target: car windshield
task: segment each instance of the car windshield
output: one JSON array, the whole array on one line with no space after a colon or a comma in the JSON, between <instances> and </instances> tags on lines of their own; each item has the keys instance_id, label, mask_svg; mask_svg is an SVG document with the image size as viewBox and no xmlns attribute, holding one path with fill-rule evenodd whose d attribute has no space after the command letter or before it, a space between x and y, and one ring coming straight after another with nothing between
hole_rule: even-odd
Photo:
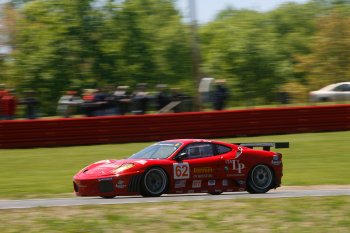
<instances>
[{"instance_id":1,"label":"car windshield","mask_svg":"<svg viewBox=\"0 0 350 233\"><path fill-rule=\"evenodd\" d=\"M338 84L331 84L329 85L324 87L318 90L321 91L332 91L336 86L337 88Z\"/></svg>"},{"instance_id":2,"label":"car windshield","mask_svg":"<svg viewBox=\"0 0 350 233\"><path fill-rule=\"evenodd\" d=\"M175 152L182 144L177 142L160 142L162 143L157 143L150 146L136 153L129 158L131 159L163 159L167 158Z\"/></svg>"}]
</instances>

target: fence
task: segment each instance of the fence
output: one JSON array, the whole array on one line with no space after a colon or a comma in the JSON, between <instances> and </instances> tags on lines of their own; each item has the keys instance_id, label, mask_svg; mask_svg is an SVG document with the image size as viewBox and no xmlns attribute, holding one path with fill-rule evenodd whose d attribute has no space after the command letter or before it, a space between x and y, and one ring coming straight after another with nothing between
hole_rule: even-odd
<instances>
[{"instance_id":1,"label":"fence","mask_svg":"<svg viewBox=\"0 0 350 233\"><path fill-rule=\"evenodd\" d=\"M223 111L165 114L136 115L105 117L54 119L0 121L0 148L24 148L78 145L155 141L178 138L214 138L244 136L297 133L331 131L337 131L350 130L350 105L330 105L328 106L298 107L270 108Z\"/></svg>"}]
</instances>

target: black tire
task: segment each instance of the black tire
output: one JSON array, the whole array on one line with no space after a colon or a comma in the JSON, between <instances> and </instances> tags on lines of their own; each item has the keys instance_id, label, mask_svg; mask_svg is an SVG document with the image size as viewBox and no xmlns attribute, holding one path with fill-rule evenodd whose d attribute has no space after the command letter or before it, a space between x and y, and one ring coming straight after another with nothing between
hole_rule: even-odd
<instances>
[{"instance_id":1,"label":"black tire","mask_svg":"<svg viewBox=\"0 0 350 233\"><path fill-rule=\"evenodd\" d=\"M153 167L146 171L142 178L141 183L141 195L145 197L156 197L160 196L164 193L168 186L168 177L165 171L162 169L158 167Z\"/></svg>"},{"instance_id":2,"label":"black tire","mask_svg":"<svg viewBox=\"0 0 350 233\"><path fill-rule=\"evenodd\" d=\"M274 184L274 180L275 180L273 171L266 165L262 164L261 164L254 166L250 173L249 173L247 185L247 190L248 192L253 194L260 193L265 193L269 191Z\"/></svg>"},{"instance_id":3,"label":"black tire","mask_svg":"<svg viewBox=\"0 0 350 233\"><path fill-rule=\"evenodd\" d=\"M209 192L209 194L214 195L219 195L223 193L224 192Z\"/></svg>"},{"instance_id":4,"label":"black tire","mask_svg":"<svg viewBox=\"0 0 350 233\"><path fill-rule=\"evenodd\" d=\"M99 196L102 198L108 199L112 199L117 196Z\"/></svg>"}]
</instances>

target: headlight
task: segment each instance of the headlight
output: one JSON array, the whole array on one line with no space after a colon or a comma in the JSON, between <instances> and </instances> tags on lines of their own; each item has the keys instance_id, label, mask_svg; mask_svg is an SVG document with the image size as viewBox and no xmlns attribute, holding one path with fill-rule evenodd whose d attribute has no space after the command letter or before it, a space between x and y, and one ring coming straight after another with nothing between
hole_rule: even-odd
<instances>
[{"instance_id":1,"label":"headlight","mask_svg":"<svg viewBox=\"0 0 350 233\"><path fill-rule=\"evenodd\" d=\"M115 173L119 173L123 171L133 167L134 166L136 165L132 163L126 163L120 166L114 170Z\"/></svg>"}]
</instances>

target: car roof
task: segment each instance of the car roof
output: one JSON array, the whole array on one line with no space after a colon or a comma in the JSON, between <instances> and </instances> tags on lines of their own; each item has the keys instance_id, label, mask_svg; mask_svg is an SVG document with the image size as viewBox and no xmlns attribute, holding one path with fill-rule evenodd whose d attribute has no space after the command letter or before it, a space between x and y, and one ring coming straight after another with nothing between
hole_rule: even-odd
<instances>
[{"instance_id":1,"label":"car roof","mask_svg":"<svg viewBox=\"0 0 350 233\"><path fill-rule=\"evenodd\" d=\"M203 139L171 139L173 140L160 141L163 142L174 142L186 144L197 142L202 142L215 143L220 144L233 145L233 144L225 142L213 140Z\"/></svg>"},{"instance_id":2,"label":"car roof","mask_svg":"<svg viewBox=\"0 0 350 233\"><path fill-rule=\"evenodd\" d=\"M336 83L328 85L318 90L321 91L327 91L331 90L336 87L340 85L347 84L349 84L350 86L350 82L339 82L341 83Z\"/></svg>"}]
</instances>

